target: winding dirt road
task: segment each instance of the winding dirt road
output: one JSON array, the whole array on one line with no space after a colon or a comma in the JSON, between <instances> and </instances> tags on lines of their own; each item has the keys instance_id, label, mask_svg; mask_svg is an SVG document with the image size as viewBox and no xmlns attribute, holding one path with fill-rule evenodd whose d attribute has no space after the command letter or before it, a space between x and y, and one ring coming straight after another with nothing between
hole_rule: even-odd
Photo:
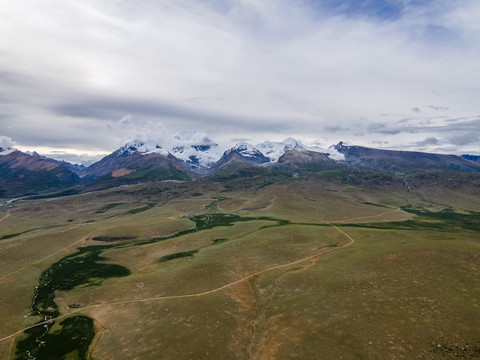
<instances>
[{"instance_id":1,"label":"winding dirt road","mask_svg":"<svg viewBox=\"0 0 480 360\"><path fill-rule=\"evenodd\" d=\"M133 303L146 302L165 300L198 297L218 292L246 281L256 276L278 269L289 267L322 255L334 252L351 245L355 242L353 238L333 224L328 224L330 225L350 240L348 242L340 246L333 248L329 248L304 258L284 264L274 266L251 274L243 278L224 285L223 286L199 293L179 295L161 296L149 297L151 298L125 300L103 303L89 305L81 308L76 309L68 313L46 321L41 322L25 328L5 337L0 339L0 342L10 339L22 333L27 330L37 326L46 324L70 316L74 313L80 312L89 309L105 306ZM83 238L76 242L84 240ZM20 268L17 272L21 270Z\"/></svg>"},{"instance_id":2,"label":"winding dirt road","mask_svg":"<svg viewBox=\"0 0 480 360\"><path fill-rule=\"evenodd\" d=\"M369 216L357 217L341 220L335 222L338 223L342 223L351 221L356 220L362 219L373 218L381 217L381 216L397 212L401 210L402 209L398 208L397 209L389 211L375 215Z\"/></svg>"},{"instance_id":3,"label":"winding dirt road","mask_svg":"<svg viewBox=\"0 0 480 360\"><path fill-rule=\"evenodd\" d=\"M32 325L0 339L0 342L10 339L20 334L29 329L55 321L72 315L72 314L86 310L100 307L132 303L137 303L166 300L199 297L218 292L244 282L256 276L275 270L292 266L325 254L331 253L352 245L356 242L351 236L336 226L329 223L329 225L344 235L349 241L342 245L332 248L328 248L307 257L303 258L284 264L274 266L251 274L238 280L232 282L216 288L202 292L191 294L159 296L141 299L133 299L94 304L73 310L68 313L49 320ZM376 215L343 220L336 222L350 221L354 219L367 218L374 218L395 212L400 211L400 209L395 210ZM42 259L37 261L38 262L42 261L46 258L66 248L64 248ZM85 240L85 238L83 238L67 247L67 248L72 246L76 243ZM19 269L16 272L23 270Z\"/></svg>"}]
</instances>

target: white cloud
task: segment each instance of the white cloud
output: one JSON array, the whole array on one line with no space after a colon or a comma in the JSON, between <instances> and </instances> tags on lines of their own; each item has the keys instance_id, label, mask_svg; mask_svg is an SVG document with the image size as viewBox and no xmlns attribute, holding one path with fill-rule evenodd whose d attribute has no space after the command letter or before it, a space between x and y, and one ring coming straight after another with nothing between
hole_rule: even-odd
<instances>
[{"instance_id":1,"label":"white cloud","mask_svg":"<svg viewBox=\"0 0 480 360\"><path fill-rule=\"evenodd\" d=\"M15 147L16 145L16 144L10 137L6 136L0 135L0 147L5 148Z\"/></svg>"},{"instance_id":2,"label":"white cloud","mask_svg":"<svg viewBox=\"0 0 480 360\"><path fill-rule=\"evenodd\" d=\"M456 152L462 152L463 129L446 120L461 117L475 118L479 114L480 74L478 60L480 53L478 16L480 7L477 1L434 1L425 6L415 6L409 1L400 18L386 21L366 16L352 17L313 9L305 2L284 0L192 1L154 0L101 2L90 0L79 2L22 0L6 0L0 9L2 36L0 40L0 79L10 79L0 83L0 124L6 135L27 146L71 147L83 151L106 151L135 137L142 138L164 137L184 129L192 129L209 134L214 140L223 141L235 137L245 137L256 143L266 139L277 140L292 136L312 142L333 143L343 139L366 145L384 139L392 146L402 147L432 137L448 139L432 132L444 126L455 132ZM416 126L414 140L406 127L400 128L395 123L408 117L410 124L421 125L432 116L432 104L442 110L444 118L435 120L435 126ZM391 133L379 140L378 124ZM414 107L422 110L412 115Z\"/></svg>"}]
</instances>

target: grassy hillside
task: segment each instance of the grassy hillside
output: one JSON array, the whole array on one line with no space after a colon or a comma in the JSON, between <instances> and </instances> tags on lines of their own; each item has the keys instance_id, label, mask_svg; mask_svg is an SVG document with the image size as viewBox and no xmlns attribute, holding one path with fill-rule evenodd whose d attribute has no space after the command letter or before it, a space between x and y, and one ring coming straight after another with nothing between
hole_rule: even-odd
<instances>
[{"instance_id":1,"label":"grassy hillside","mask_svg":"<svg viewBox=\"0 0 480 360\"><path fill-rule=\"evenodd\" d=\"M445 178L433 188L431 179L399 179L372 173L331 170L296 179L260 173L244 182L239 178L142 184L49 199L18 200L0 214L0 359L26 358L27 350L42 359L55 352L55 356L76 359L442 359L456 358L471 359L480 358L480 331L477 324L480 313L480 248L479 244L480 192L474 178L446 191L448 182ZM42 320L47 313L57 319L47 329L36 326L24 333L24 329ZM36 339L45 344L38 348Z\"/></svg>"},{"instance_id":2,"label":"grassy hillside","mask_svg":"<svg viewBox=\"0 0 480 360\"><path fill-rule=\"evenodd\" d=\"M11 197L42 193L50 191L54 191L72 186L78 183L78 179L74 174L69 172L64 168L59 166L50 170L41 170L31 171L22 167L12 169L6 164L0 164L0 198L7 196Z\"/></svg>"}]
</instances>

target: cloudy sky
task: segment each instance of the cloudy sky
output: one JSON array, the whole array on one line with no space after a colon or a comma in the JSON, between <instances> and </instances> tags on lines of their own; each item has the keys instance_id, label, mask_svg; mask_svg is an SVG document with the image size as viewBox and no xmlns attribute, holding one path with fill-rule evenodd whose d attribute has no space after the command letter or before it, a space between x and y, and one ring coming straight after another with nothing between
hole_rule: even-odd
<instances>
[{"instance_id":1,"label":"cloudy sky","mask_svg":"<svg viewBox=\"0 0 480 360\"><path fill-rule=\"evenodd\" d=\"M196 130L225 145L242 139L254 143L266 140L280 140L289 136L324 146L343 140L365 146L450 153L480 153L480 2L476 0L182 0L88 0L76 1L54 0L3 0L0 12L0 146L14 145L19 148L71 159L74 153L85 159L110 152L126 141L136 138L159 141L183 130Z\"/></svg>"}]
</instances>

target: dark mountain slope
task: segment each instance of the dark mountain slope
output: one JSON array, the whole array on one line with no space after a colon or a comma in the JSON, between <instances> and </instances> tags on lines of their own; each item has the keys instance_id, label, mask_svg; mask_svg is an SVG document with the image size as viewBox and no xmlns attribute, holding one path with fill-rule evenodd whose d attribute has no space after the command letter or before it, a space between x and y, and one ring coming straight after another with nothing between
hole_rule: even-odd
<instances>
[{"instance_id":1,"label":"dark mountain slope","mask_svg":"<svg viewBox=\"0 0 480 360\"><path fill-rule=\"evenodd\" d=\"M210 173L233 172L242 169L256 167L269 162L269 158L264 155L259 151L255 149L249 149L248 152L246 147L242 145L236 147L226 151L220 159L215 164L210 170Z\"/></svg>"},{"instance_id":2,"label":"dark mountain slope","mask_svg":"<svg viewBox=\"0 0 480 360\"><path fill-rule=\"evenodd\" d=\"M480 155L469 155L465 154L467 155L461 155L461 158L478 163L480 163Z\"/></svg>"},{"instance_id":3,"label":"dark mountain slope","mask_svg":"<svg viewBox=\"0 0 480 360\"><path fill-rule=\"evenodd\" d=\"M0 156L0 196L10 197L33 194L49 191L55 191L70 187L79 183L79 177L73 172L62 165L45 159L26 154L17 150L5 155Z\"/></svg>"},{"instance_id":4,"label":"dark mountain slope","mask_svg":"<svg viewBox=\"0 0 480 360\"><path fill-rule=\"evenodd\" d=\"M185 168L185 164L170 154L166 155L155 153L143 154L131 149L124 150L120 149L88 167L82 174L83 182L108 182L114 184L133 183L145 181L168 180L184 180L190 178L189 171Z\"/></svg>"},{"instance_id":5,"label":"dark mountain slope","mask_svg":"<svg viewBox=\"0 0 480 360\"><path fill-rule=\"evenodd\" d=\"M285 169L296 170L317 171L321 170L338 168L343 166L338 162L321 153L307 150L294 148L285 152L285 154L280 157L277 163L276 169L282 168Z\"/></svg>"},{"instance_id":6,"label":"dark mountain slope","mask_svg":"<svg viewBox=\"0 0 480 360\"><path fill-rule=\"evenodd\" d=\"M475 172L480 171L480 166L470 161L455 155L447 155L408 151L381 150L359 146L346 146L341 142L335 146L336 150L345 155L345 164L357 168L366 168L378 171L409 173L435 170L452 171Z\"/></svg>"}]
</instances>

